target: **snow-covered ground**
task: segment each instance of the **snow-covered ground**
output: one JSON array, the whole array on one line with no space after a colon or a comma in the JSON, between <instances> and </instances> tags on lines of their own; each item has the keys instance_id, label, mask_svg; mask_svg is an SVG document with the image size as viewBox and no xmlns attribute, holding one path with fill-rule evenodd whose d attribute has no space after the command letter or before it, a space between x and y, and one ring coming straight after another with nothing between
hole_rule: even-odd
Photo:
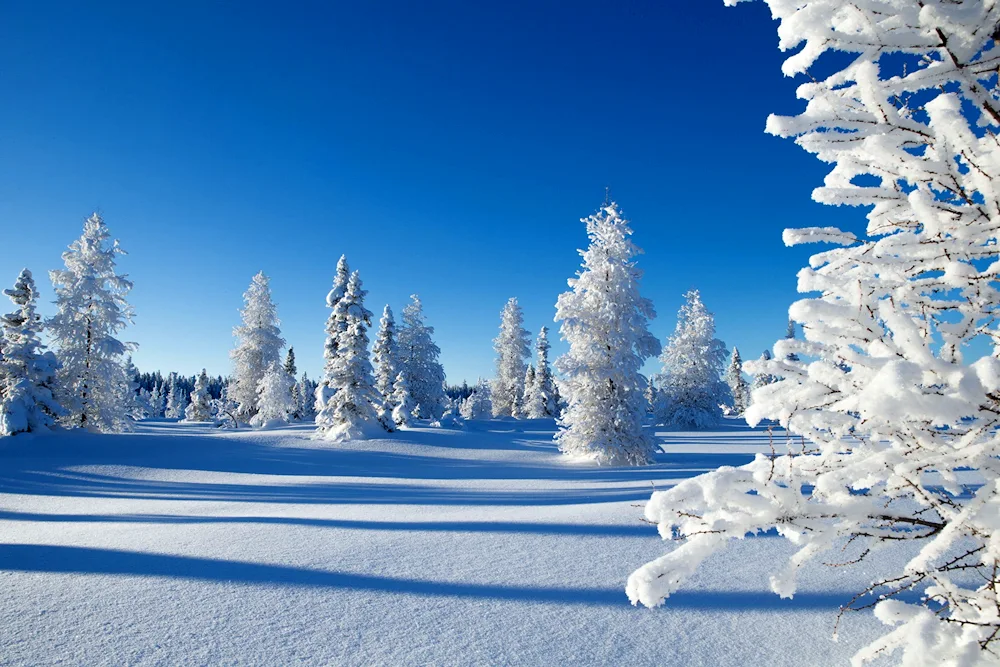
<instances>
[{"instance_id":1,"label":"snow-covered ground","mask_svg":"<svg viewBox=\"0 0 1000 667\"><path fill-rule=\"evenodd\" d=\"M635 568L663 553L666 546L642 519L642 505L653 490L722 465L741 465L759 451L770 451L767 434L732 422L713 433L657 433L665 451L651 468L599 468L565 463L552 445L552 421L472 422L465 431L420 428L378 440L336 446L310 440L310 429L300 426L265 432L225 432L198 425L146 421L130 435L21 436L0 441L0 661L4 664L338 664L842 665L855 650L886 630L868 612L847 615L836 644L830 638L838 607L877 575L874 564L858 568L807 567L794 600L783 600L768 592L767 577L791 551L783 540L766 536L745 539L701 570L690 585L657 610L631 607L624 594L625 579Z\"/></svg>"}]
</instances>

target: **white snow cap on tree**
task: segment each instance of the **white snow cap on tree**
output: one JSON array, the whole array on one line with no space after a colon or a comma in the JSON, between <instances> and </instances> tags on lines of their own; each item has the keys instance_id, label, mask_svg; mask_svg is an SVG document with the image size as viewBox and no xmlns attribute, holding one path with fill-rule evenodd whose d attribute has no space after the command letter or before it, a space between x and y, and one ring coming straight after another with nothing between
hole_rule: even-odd
<instances>
[{"instance_id":1,"label":"white snow cap on tree","mask_svg":"<svg viewBox=\"0 0 1000 667\"><path fill-rule=\"evenodd\" d=\"M275 360L269 367L259 382L258 389L257 411L249 421L250 425L258 429L273 428L288 423L295 407L292 400L291 389L294 383L294 378L281 366Z\"/></svg>"},{"instance_id":2,"label":"white snow cap on tree","mask_svg":"<svg viewBox=\"0 0 1000 667\"><path fill-rule=\"evenodd\" d=\"M728 387L721 379L727 353L725 343L715 338L714 318L702 302L699 290L692 290L684 294L686 301L679 311L675 333L669 338L660 360L663 366L659 381L658 422L683 429L704 429L714 427L722 416L721 406L729 400Z\"/></svg>"},{"instance_id":3,"label":"white snow cap on tree","mask_svg":"<svg viewBox=\"0 0 1000 667\"><path fill-rule=\"evenodd\" d=\"M743 375L743 363L738 348L734 346L730 362L725 375L725 380L730 390L731 400L729 409L733 415L743 416L750 402L749 386Z\"/></svg>"},{"instance_id":4,"label":"white snow cap on tree","mask_svg":"<svg viewBox=\"0 0 1000 667\"><path fill-rule=\"evenodd\" d=\"M53 352L47 352L39 337L42 328L41 317L36 313L37 291L31 272L24 268L12 288L3 290L17 308L14 312L0 317L0 437L23 432L45 431L55 424L55 420L65 412L56 400L53 393L59 364Z\"/></svg>"},{"instance_id":5,"label":"white snow cap on tree","mask_svg":"<svg viewBox=\"0 0 1000 667\"><path fill-rule=\"evenodd\" d=\"M332 366L336 357L336 351L342 329L338 328L344 326L344 321L336 316L336 306L345 295L351 272L345 255L342 255L338 261L332 287L326 297L326 305L331 311L326 324L326 337L324 347L324 370L320 385L328 385L333 373ZM326 403L317 393L317 412L321 411ZM329 392L321 394L324 398L328 398Z\"/></svg>"},{"instance_id":6,"label":"white snow cap on tree","mask_svg":"<svg viewBox=\"0 0 1000 667\"><path fill-rule=\"evenodd\" d=\"M243 294L245 305L241 311L242 325L235 328L233 333L237 340L237 346L230 354L235 366L227 397L238 404L238 412L241 419L248 419L257 413L258 407L258 389L261 381L272 364L280 364L281 352L285 342L280 333L276 307L272 300L268 278L262 271L254 276L248 290Z\"/></svg>"},{"instance_id":7,"label":"white snow cap on tree","mask_svg":"<svg viewBox=\"0 0 1000 667\"><path fill-rule=\"evenodd\" d=\"M66 268L49 272L55 289L57 312L46 324L62 367L57 374L57 400L67 412L60 418L63 425L112 432L131 429L132 422L122 398L122 386L130 381L126 374L125 355L137 347L134 343L120 341L117 337L132 320L133 310L126 298L133 285L126 276L116 273L115 256L124 253L117 240L112 241L107 226L99 215L95 213L85 221L83 233L62 255Z\"/></svg>"},{"instance_id":8,"label":"white snow cap on tree","mask_svg":"<svg viewBox=\"0 0 1000 667\"><path fill-rule=\"evenodd\" d=\"M372 348L375 371L375 386L382 398L382 405L381 410L391 412L393 405L394 382L399 373L399 365L397 360L396 339L396 329L393 313L388 303L384 308L380 321L376 339Z\"/></svg>"},{"instance_id":9,"label":"white snow cap on tree","mask_svg":"<svg viewBox=\"0 0 1000 667\"><path fill-rule=\"evenodd\" d=\"M382 399L374 387L373 370L369 359L367 330L371 325L372 313L364 307L364 298L367 293L362 287L362 282L357 271L351 274L344 294L334 308L334 328L340 332L333 358L327 366L329 388L334 392L316 418L317 434L326 439L337 441L374 437L388 429L378 415Z\"/></svg>"},{"instance_id":10,"label":"white snow cap on tree","mask_svg":"<svg viewBox=\"0 0 1000 667\"><path fill-rule=\"evenodd\" d=\"M481 377L468 397L463 401L460 412L461 416L465 419L470 420L489 420L492 416L492 408L490 394L490 383L483 379Z\"/></svg>"},{"instance_id":11,"label":"white snow cap on tree","mask_svg":"<svg viewBox=\"0 0 1000 667\"><path fill-rule=\"evenodd\" d=\"M497 353L496 364L496 373L491 392L494 417L518 417L518 411L523 401L525 387L526 359L530 357L529 340L529 332L523 328L523 314L516 298L511 297L505 305L501 313L500 333L494 341L494 349Z\"/></svg>"},{"instance_id":12,"label":"white snow cap on tree","mask_svg":"<svg viewBox=\"0 0 1000 667\"><path fill-rule=\"evenodd\" d=\"M630 241L632 231L615 203L610 203L584 220L590 242L588 249L581 252L584 267L568 283L571 289L558 297L556 321L561 321L560 335L569 343L569 352L558 359L555 365L563 375L568 404L560 419L556 437L560 450L567 454L591 459L602 465L640 465L652 462L654 445L649 435L642 430L644 378L639 371L646 359L659 353L661 345L648 330L648 322L656 316L652 302L639 294L640 271L633 259L643 251Z\"/></svg>"},{"instance_id":13,"label":"white snow cap on tree","mask_svg":"<svg viewBox=\"0 0 1000 667\"><path fill-rule=\"evenodd\" d=\"M532 392L530 405L526 406L526 413L529 418L542 418L558 416L559 406L559 393L554 380L548 358L550 347L547 336L548 331L547 327L541 327L536 342L536 355L537 366L534 373L534 385Z\"/></svg>"},{"instance_id":14,"label":"white snow cap on tree","mask_svg":"<svg viewBox=\"0 0 1000 667\"><path fill-rule=\"evenodd\" d=\"M392 419L397 427L404 428L411 425L413 417L416 407L409 389L408 383L404 373L400 372L397 376L394 385Z\"/></svg>"},{"instance_id":15,"label":"white snow cap on tree","mask_svg":"<svg viewBox=\"0 0 1000 667\"><path fill-rule=\"evenodd\" d=\"M819 241L840 246L820 251L798 275L799 291L812 296L793 303L789 315L803 326L805 340L784 339L775 345L773 360L746 364L750 372L782 378L755 390L746 420L775 419L797 436L791 451L774 459L763 454L742 468L724 468L654 494L645 515L679 546L632 574L626 591L633 602L660 605L711 555L748 533L774 529L798 548L785 569L772 575L771 590L788 598L796 592L795 572L808 560L865 561L870 553L901 551L908 563L876 582L848 608L874 604L875 617L893 628L854 656L856 666L876 659L909 665L966 665L995 662L1000 651L1000 438L1000 351L997 230L1000 226L1000 106L996 79L1000 6L997 2L768 0L784 50L798 47L782 68L790 76L809 70L810 80L797 89L807 106L798 117L770 117L766 130L795 141L833 168L813 197L822 203L869 206L867 239L834 228L785 230L786 244ZM972 339L986 339L991 354L966 360ZM919 594L899 600L905 590Z\"/></svg>"},{"instance_id":16,"label":"white snow cap on tree","mask_svg":"<svg viewBox=\"0 0 1000 667\"><path fill-rule=\"evenodd\" d=\"M537 419L545 417L545 398L538 385L537 373L533 365L529 363L526 373L524 382L525 388L525 396L521 414L524 418L531 419Z\"/></svg>"},{"instance_id":17,"label":"white snow cap on tree","mask_svg":"<svg viewBox=\"0 0 1000 667\"><path fill-rule=\"evenodd\" d=\"M209 381L206 370L204 368L196 379L194 388L190 395L190 403L185 410L185 420L191 422L200 422L211 421L212 417L208 387Z\"/></svg>"},{"instance_id":18,"label":"white snow cap on tree","mask_svg":"<svg viewBox=\"0 0 1000 667\"><path fill-rule=\"evenodd\" d=\"M398 332L398 361L401 371L406 379L411 397L421 412L420 416L433 419L440 417L444 410L446 398L444 391L445 373L439 361L440 349L433 341L434 328L426 325L421 301L415 293L411 298L412 302L402 310L402 325Z\"/></svg>"},{"instance_id":19,"label":"white snow cap on tree","mask_svg":"<svg viewBox=\"0 0 1000 667\"><path fill-rule=\"evenodd\" d=\"M185 413L186 402L182 388L178 383L178 374L173 372L169 376L168 390L166 398L165 417L171 419L179 419L183 417Z\"/></svg>"}]
</instances>

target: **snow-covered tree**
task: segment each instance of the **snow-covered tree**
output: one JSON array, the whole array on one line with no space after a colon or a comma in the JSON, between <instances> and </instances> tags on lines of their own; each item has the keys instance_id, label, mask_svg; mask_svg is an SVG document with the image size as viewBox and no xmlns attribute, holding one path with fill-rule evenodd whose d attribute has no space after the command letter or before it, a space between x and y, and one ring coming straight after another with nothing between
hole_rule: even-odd
<instances>
[{"instance_id":1,"label":"snow-covered tree","mask_svg":"<svg viewBox=\"0 0 1000 667\"><path fill-rule=\"evenodd\" d=\"M65 412L54 397L54 388L59 364L53 353L46 350L40 339L42 328L41 317L36 313L37 291L31 272L24 268L12 288L3 290L16 307L14 311L0 317L0 437L24 432L43 431L54 425L57 418Z\"/></svg>"},{"instance_id":2,"label":"snow-covered tree","mask_svg":"<svg viewBox=\"0 0 1000 667\"><path fill-rule=\"evenodd\" d=\"M444 391L445 375L443 368L439 361L440 349L433 341L434 328L426 325L421 301L416 293L410 297L412 301L402 310L402 325L398 331L397 345L400 370L404 376L412 399L421 409L421 417L436 418L443 414L445 397Z\"/></svg>"},{"instance_id":3,"label":"snow-covered tree","mask_svg":"<svg viewBox=\"0 0 1000 667\"><path fill-rule=\"evenodd\" d=\"M658 403L658 391L656 387L654 378L652 376L647 379L646 390L645 388L644 397L646 405L647 413L652 414L655 410Z\"/></svg>"},{"instance_id":4,"label":"snow-covered tree","mask_svg":"<svg viewBox=\"0 0 1000 667\"><path fill-rule=\"evenodd\" d=\"M760 370L754 374L751 389L751 397L753 392L762 387L776 382L778 378L763 370ZM771 352L765 348L755 367L759 369L763 369L767 366L764 362L770 361L772 358Z\"/></svg>"},{"instance_id":5,"label":"snow-covered tree","mask_svg":"<svg viewBox=\"0 0 1000 667\"><path fill-rule=\"evenodd\" d=\"M151 408L150 417L155 418L164 418L166 407L166 386L164 383L154 384L150 399L150 406Z\"/></svg>"},{"instance_id":6,"label":"snow-covered tree","mask_svg":"<svg viewBox=\"0 0 1000 667\"><path fill-rule=\"evenodd\" d=\"M257 429L272 428L289 422L290 416L295 407L292 401L291 388L294 383L294 379L285 369L276 362L272 363L259 382L258 389L257 411L249 421L250 425Z\"/></svg>"},{"instance_id":7,"label":"snow-covered tree","mask_svg":"<svg viewBox=\"0 0 1000 667\"><path fill-rule=\"evenodd\" d=\"M340 332L333 358L327 366L329 387L333 393L316 419L317 433L325 438L337 441L369 437L385 431L388 426L380 418L379 410L383 400L374 387L373 370L369 359L367 330L371 325L372 313L364 307L364 298L368 291L362 289L362 282L356 270L350 277L343 297L338 300L334 309L334 329Z\"/></svg>"},{"instance_id":8,"label":"snow-covered tree","mask_svg":"<svg viewBox=\"0 0 1000 667\"><path fill-rule=\"evenodd\" d=\"M486 420L492 418L492 408L490 394L491 392L490 383L480 378L477 384L470 394L463 403L461 409L461 415L464 419L471 420Z\"/></svg>"},{"instance_id":9,"label":"snow-covered tree","mask_svg":"<svg viewBox=\"0 0 1000 667\"><path fill-rule=\"evenodd\" d=\"M743 363L738 348L734 346L729 365L725 374L725 380L730 392L731 400L729 408L732 415L743 416L750 402L750 394L749 385L743 375Z\"/></svg>"},{"instance_id":10,"label":"snow-covered tree","mask_svg":"<svg viewBox=\"0 0 1000 667\"><path fill-rule=\"evenodd\" d=\"M388 303L384 308L376 338L372 348L375 371L375 386L382 398L382 410L391 412L393 406L392 399L394 391L394 381L399 373L399 365L397 361L396 338L396 331L393 313Z\"/></svg>"},{"instance_id":11,"label":"snow-covered tree","mask_svg":"<svg viewBox=\"0 0 1000 667\"><path fill-rule=\"evenodd\" d=\"M785 338L787 340L795 340L797 337L795 323L793 319L788 321ZM788 360L794 362L799 360L798 355L791 351L787 356Z\"/></svg>"},{"instance_id":12,"label":"snow-covered tree","mask_svg":"<svg viewBox=\"0 0 1000 667\"><path fill-rule=\"evenodd\" d=\"M212 420L212 415L210 402L211 398L208 391L209 379L206 371L204 368L196 380L194 389L190 394L190 402L185 411L185 420L191 422L203 422Z\"/></svg>"},{"instance_id":13,"label":"snow-covered tree","mask_svg":"<svg viewBox=\"0 0 1000 667\"><path fill-rule=\"evenodd\" d=\"M854 656L855 665L878 659L906 665L994 664L1000 651L1000 437L1000 351L997 230L1000 226L1000 107L997 77L1000 4L990 1L768 0L784 49L795 49L782 68L787 75L810 74L797 93L807 104L800 116L769 118L767 131L796 141L833 168L812 196L821 203L870 206L865 236L829 227L785 230L785 243L824 242L840 247L821 249L798 274L798 290L811 296L792 304L789 313L803 328L805 340L784 339L775 344L773 360L746 364L750 373L767 373L782 378L756 390L746 420L775 419L796 436L787 453L690 479L652 497L645 515L679 546L631 575L627 591L633 602L659 605L713 554L748 534L773 529L796 546L787 567L771 576L771 590L788 598L796 592L796 572L811 559L866 564L879 553L880 566L906 562L858 594L845 610L874 606L875 617L893 628Z\"/></svg>"},{"instance_id":14,"label":"snow-covered tree","mask_svg":"<svg viewBox=\"0 0 1000 667\"><path fill-rule=\"evenodd\" d=\"M134 364L130 354L125 360L125 375L128 381L124 384L120 385L119 389L122 395L121 400L126 407L126 412L131 420L135 421L146 418L150 413L150 408L148 397L143 397L140 387L138 370Z\"/></svg>"},{"instance_id":15,"label":"snow-covered tree","mask_svg":"<svg viewBox=\"0 0 1000 667\"><path fill-rule=\"evenodd\" d=\"M324 365L323 374L315 393L315 410L318 414L324 409L333 392L329 385L333 372L332 366L336 357L337 348L342 330L337 328L344 325L343 321L337 319L336 310L337 303L344 297L351 272L345 255L342 255L338 261L332 287L326 297L326 305L331 311L325 326L326 337L324 345Z\"/></svg>"},{"instance_id":16,"label":"snow-covered tree","mask_svg":"<svg viewBox=\"0 0 1000 667\"><path fill-rule=\"evenodd\" d=\"M660 423L683 429L702 429L714 427L722 416L721 405L729 401L728 388L721 378L727 354L725 344L715 337L714 316L707 310L697 290L691 290L684 295L686 301L679 311L675 333L669 338L660 360L664 366L658 379L659 391L658 419Z\"/></svg>"},{"instance_id":17,"label":"snow-covered tree","mask_svg":"<svg viewBox=\"0 0 1000 667\"><path fill-rule=\"evenodd\" d=\"M646 359L659 353L661 345L648 330L648 321L656 316L652 302L638 293L642 273L633 259L643 251L630 240L632 230L614 202L605 204L597 213L584 219L590 244L587 250L581 252L583 269L567 282L571 290L558 296L556 320L562 322L560 332L571 348L555 364L563 376L569 404L560 418L556 437L560 450L567 454L589 458L603 465L640 465L651 463L654 445L649 435L642 430L644 378L639 371Z\"/></svg>"},{"instance_id":18,"label":"snow-covered tree","mask_svg":"<svg viewBox=\"0 0 1000 667\"><path fill-rule=\"evenodd\" d=\"M531 404L526 409L529 418L536 418L557 417L559 412L559 393L553 377L548 358L550 347L547 336L548 332L547 327L541 327L536 342L536 356L537 365L534 375L534 384Z\"/></svg>"},{"instance_id":19,"label":"snow-covered tree","mask_svg":"<svg viewBox=\"0 0 1000 667\"><path fill-rule=\"evenodd\" d=\"M497 353L496 362L496 373L492 388L493 417L519 417L518 411L523 401L525 388L526 359L530 357L529 340L529 332L523 328L523 314L516 298L511 297L505 305L501 313L500 333L494 341L494 349Z\"/></svg>"},{"instance_id":20,"label":"snow-covered tree","mask_svg":"<svg viewBox=\"0 0 1000 667\"><path fill-rule=\"evenodd\" d=\"M400 371L394 383L394 393L392 399L393 404L392 417L394 424L398 427L406 427L410 426L416 409L405 374Z\"/></svg>"},{"instance_id":21,"label":"snow-covered tree","mask_svg":"<svg viewBox=\"0 0 1000 667\"><path fill-rule=\"evenodd\" d=\"M294 380L297 374L297 369L294 350L293 346L288 348L283 368L288 375Z\"/></svg>"},{"instance_id":22,"label":"snow-covered tree","mask_svg":"<svg viewBox=\"0 0 1000 667\"><path fill-rule=\"evenodd\" d=\"M169 419L179 419L184 417L186 406L186 400L183 388L178 382L178 377L177 373L170 373L167 388L165 413L165 417Z\"/></svg>"},{"instance_id":23,"label":"snow-covered tree","mask_svg":"<svg viewBox=\"0 0 1000 667\"><path fill-rule=\"evenodd\" d=\"M308 377L307 373L303 372L302 376L297 385L297 393L299 402L297 408L297 413L300 420L305 421L313 420L316 416L314 394L317 388L317 384Z\"/></svg>"},{"instance_id":24,"label":"snow-covered tree","mask_svg":"<svg viewBox=\"0 0 1000 667\"><path fill-rule=\"evenodd\" d=\"M533 419L545 418L545 397L538 384L538 375L533 365L529 363L525 378L525 394L524 403L521 414L524 418Z\"/></svg>"},{"instance_id":25,"label":"snow-covered tree","mask_svg":"<svg viewBox=\"0 0 1000 667\"><path fill-rule=\"evenodd\" d=\"M243 294L245 306L241 311L242 324L234 329L234 335L237 339L237 347L230 353L234 366L234 370L227 397L238 403L240 420L247 420L257 413L260 382L271 365L280 364L280 353L285 342L281 337L275 305L272 301L268 278L262 271L254 276L248 290Z\"/></svg>"},{"instance_id":26,"label":"snow-covered tree","mask_svg":"<svg viewBox=\"0 0 1000 667\"><path fill-rule=\"evenodd\" d=\"M132 425L127 406L122 401L122 386L129 382L125 364L125 355L136 348L136 344L122 341L116 338L132 320L133 310L126 298L133 285L126 275L116 273L116 256L124 253L117 240L111 241L108 229L102 218L94 212L85 222L82 236L71 244L62 257L66 268L49 272L55 289L57 313L46 323L61 366L57 374L57 400L66 411L60 421L67 426L114 432L130 429Z\"/></svg>"}]
</instances>

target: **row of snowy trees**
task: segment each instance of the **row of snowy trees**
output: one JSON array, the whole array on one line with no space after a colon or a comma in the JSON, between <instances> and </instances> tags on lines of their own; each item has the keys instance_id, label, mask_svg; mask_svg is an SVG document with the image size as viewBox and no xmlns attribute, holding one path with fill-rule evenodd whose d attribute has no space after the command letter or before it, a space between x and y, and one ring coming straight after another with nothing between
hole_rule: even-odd
<instances>
[{"instance_id":1,"label":"row of snowy trees","mask_svg":"<svg viewBox=\"0 0 1000 667\"><path fill-rule=\"evenodd\" d=\"M489 397L492 416L536 419L557 416L559 409L559 394L548 358L550 347L547 327L541 327L535 345L536 363L529 363L531 356L529 344L530 334L523 326L523 313L516 298L510 298L501 314L500 333L494 341L494 348L497 354L496 365L496 376L492 383Z\"/></svg>"},{"instance_id":2,"label":"row of snowy trees","mask_svg":"<svg viewBox=\"0 0 1000 667\"><path fill-rule=\"evenodd\" d=\"M124 253L117 240L112 241L107 226L96 212L84 222L83 234L61 255L66 267L49 272L56 294L56 314L44 323L36 311L38 292L31 271L23 269L13 288L3 291L14 303L15 311L0 319L0 435L44 430L58 423L66 427L118 432L130 428L133 418L135 389L128 355L136 346L117 337L132 320L133 311L126 298L132 286L126 276L116 273L116 256ZM46 350L41 337L44 329L55 350Z\"/></svg>"}]
</instances>

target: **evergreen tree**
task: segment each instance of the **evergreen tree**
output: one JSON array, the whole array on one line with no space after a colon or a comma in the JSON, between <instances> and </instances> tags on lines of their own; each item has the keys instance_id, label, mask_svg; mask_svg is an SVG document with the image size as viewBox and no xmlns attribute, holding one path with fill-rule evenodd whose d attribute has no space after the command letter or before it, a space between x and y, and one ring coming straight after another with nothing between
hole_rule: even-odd
<instances>
[{"instance_id":1,"label":"evergreen tree","mask_svg":"<svg viewBox=\"0 0 1000 667\"><path fill-rule=\"evenodd\" d=\"M751 396L760 388L776 382L779 378L771 374L764 370L759 370L753 376L753 381L751 387ZM773 358L770 350L765 349L759 359L755 366L758 369L763 369L768 367L767 363Z\"/></svg>"},{"instance_id":2,"label":"evergreen tree","mask_svg":"<svg viewBox=\"0 0 1000 667\"><path fill-rule=\"evenodd\" d=\"M71 244L62 257L66 268L49 272L55 288L57 312L46 324L62 368L57 373L57 401L67 410L60 419L65 426L115 432L130 429L132 425L127 406L122 403L122 386L129 383L123 357L137 345L119 340L116 336L132 321L133 311L126 298L133 285L125 275L116 273L115 257L124 253L117 240L111 241L108 229L101 217L95 213L85 221L82 236Z\"/></svg>"},{"instance_id":3,"label":"evergreen tree","mask_svg":"<svg viewBox=\"0 0 1000 667\"><path fill-rule=\"evenodd\" d=\"M384 307L382 316L380 320L378 333L372 349L375 368L375 386L382 398L382 410L391 412L393 405L394 381L399 373L399 365L397 361L396 338L395 322L391 308L388 304Z\"/></svg>"},{"instance_id":4,"label":"evergreen tree","mask_svg":"<svg viewBox=\"0 0 1000 667\"><path fill-rule=\"evenodd\" d=\"M249 422L252 427L260 429L274 427L287 423L294 408L292 401L291 388L294 383L294 379L285 369L276 362L272 362L260 381L258 387L257 411Z\"/></svg>"},{"instance_id":5,"label":"evergreen tree","mask_svg":"<svg viewBox=\"0 0 1000 667\"><path fill-rule=\"evenodd\" d=\"M324 366L323 375L315 393L315 410L318 414L324 409L333 392L330 385L333 374L333 366L342 329L338 328L346 324L338 318L336 312L336 306L345 295L351 272L345 255L342 255L338 261L332 287L326 298L326 305L331 311L325 327L326 337L324 345Z\"/></svg>"},{"instance_id":6,"label":"evergreen tree","mask_svg":"<svg viewBox=\"0 0 1000 667\"><path fill-rule=\"evenodd\" d=\"M704 305L697 290L691 290L684 295L686 301L679 311L676 328L660 358L663 368L659 381L659 421L666 425L684 429L701 429L710 428L718 423L722 415L721 406L729 400L728 389L721 376L725 364L726 348L723 342L715 338L714 318Z\"/></svg>"},{"instance_id":7,"label":"evergreen tree","mask_svg":"<svg viewBox=\"0 0 1000 667\"><path fill-rule=\"evenodd\" d=\"M180 383L177 373L172 372L169 376L169 380L165 413L165 417L171 419L179 419L183 417L185 413L186 403L184 388Z\"/></svg>"},{"instance_id":8,"label":"evergreen tree","mask_svg":"<svg viewBox=\"0 0 1000 667\"><path fill-rule=\"evenodd\" d=\"M59 363L53 353L46 351L40 339L42 328L41 317L36 313L37 291L31 272L24 268L18 277L13 287L4 291L16 308L14 312L0 317L0 437L18 433L47 430L64 411L55 398L54 390Z\"/></svg>"},{"instance_id":9,"label":"evergreen tree","mask_svg":"<svg viewBox=\"0 0 1000 667\"><path fill-rule=\"evenodd\" d=\"M795 323L793 320L789 319L786 330L785 339L794 341L797 337ZM798 355L793 352L787 354L785 358L789 361L795 362L799 361Z\"/></svg>"},{"instance_id":10,"label":"evergreen tree","mask_svg":"<svg viewBox=\"0 0 1000 667\"><path fill-rule=\"evenodd\" d=\"M489 420L492 416L492 407L490 395L491 391L490 387L490 383L480 378L476 386L462 404L461 410L461 414L464 419L471 420Z\"/></svg>"},{"instance_id":11,"label":"evergreen tree","mask_svg":"<svg viewBox=\"0 0 1000 667\"><path fill-rule=\"evenodd\" d=\"M238 416L242 419L248 419L257 413L260 382L271 365L280 364L280 352L285 342L281 337L276 307L271 298L269 279L262 271L254 276L248 289L244 294L245 307L241 310L242 324L234 329L234 335L238 340L237 346L230 354L234 364L233 380L227 396L238 405Z\"/></svg>"},{"instance_id":12,"label":"evergreen tree","mask_svg":"<svg viewBox=\"0 0 1000 667\"><path fill-rule=\"evenodd\" d=\"M731 413L738 416L742 416L749 405L750 399L750 393L749 386L743 375L742 367L743 363L737 347L734 347L732 353L730 364L727 369L725 376L725 380L729 388L732 401L730 407Z\"/></svg>"},{"instance_id":13,"label":"evergreen tree","mask_svg":"<svg viewBox=\"0 0 1000 667\"><path fill-rule=\"evenodd\" d=\"M646 404L647 413L651 414L655 411L658 401L658 391L656 387L654 377L649 377L648 379L644 396Z\"/></svg>"},{"instance_id":14,"label":"evergreen tree","mask_svg":"<svg viewBox=\"0 0 1000 667\"><path fill-rule=\"evenodd\" d=\"M297 374L297 370L294 351L294 347L289 347L284 364L284 369L287 374L294 379Z\"/></svg>"},{"instance_id":15,"label":"evergreen tree","mask_svg":"<svg viewBox=\"0 0 1000 667\"><path fill-rule=\"evenodd\" d=\"M401 372L397 375L394 385L392 418L395 425L401 428L410 426L416 409L406 378L405 373Z\"/></svg>"},{"instance_id":16,"label":"evergreen tree","mask_svg":"<svg viewBox=\"0 0 1000 667\"><path fill-rule=\"evenodd\" d=\"M534 413L529 409L529 417L534 418L557 417L559 412L559 393L553 377L548 358L550 347L547 336L548 332L547 327L542 327L536 341L537 366L535 370L534 391L533 400L541 403L542 411Z\"/></svg>"},{"instance_id":17,"label":"evergreen tree","mask_svg":"<svg viewBox=\"0 0 1000 667\"><path fill-rule=\"evenodd\" d=\"M643 272L636 267L634 257L642 252L630 239L632 231L615 203L609 203L584 220L590 242L589 249L581 252L584 267L568 282L571 289L558 297L556 319L562 322L560 332L571 348L556 362L568 390L568 406L561 416L556 437L560 450L567 454L589 458L603 465L638 465L651 463L654 446L652 440L642 429L644 379L639 372L646 358L659 354L660 344L646 327L655 314L652 302L639 294L639 282Z\"/></svg>"},{"instance_id":18,"label":"evergreen tree","mask_svg":"<svg viewBox=\"0 0 1000 667\"><path fill-rule=\"evenodd\" d=\"M204 368L197 378L194 387L190 395L190 403L185 410L185 420L191 422L201 422L210 421L212 417L210 402L210 396L208 391L209 379L206 371Z\"/></svg>"},{"instance_id":19,"label":"evergreen tree","mask_svg":"<svg viewBox=\"0 0 1000 667\"><path fill-rule=\"evenodd\" d=\"M525 377L525 396L522 412L523 418L534 419L545 418L545 396L538 384L538 374L532 364L529 364Z\"/></svg>"},{"instance_id":20,"label":"evergreen tree","mask_svg":"<svg viewBox=\"0 0 1000 667\"><path fill-rule=\"evenodd\" d=\"M334 440L345 440L368 437L387 429L388 425L381 421L378 408L383 400L374 387L373 370L369 359L367 330L371 325L372 313L364 307L364 298L368 291L362 289L362 282L357 271L350 275L344 295L337 303L334 310L334 329L340 332L332 361L328 366L329 388L334 392L316 419L317 430L323 437Z\"/></svg>"},{"instance_id":21,"label":"evergreen tree","mask_svg":"<svg viewBox=\"0 0 1000 667\"><path fill-rule=\"evenodd\" d=\"M153 418L163 418L165 413L166 405L165 385L161 382L154 385L151 395L150 404L151 402L151 411L150 416Z\"/></svg>"},{"instance_id":22,"label":"evergreen tree","mask_svg":"<svg viewBox=\"0 0 1000 667\"><path fill-rule=\"evenodd\" d=\"M316 416L314 394L317 388L317 384L308 377L307 373L303 372L302 376L297 386L299 402L297 410L299 417L302 421L314 420Z\"/></svg>"},{"instance_id":23,"label":"evergreen tree","mask_svg":"<svg viewBox=\"0 0 1000 667\"><path fill-rule=\"evenodd\" d=\"M413 294L411 303L402 310L402 325L398 332L398 345L400 370L406 379L408 389L413 400L421 411L421 416L433 419L439 417L443 411L445 398L444 389L445 376L443 368L439 361L440 349L433 341L434 328L426 325L421 302L417 294Z\"/></svg>"},{"instance_id":24,"label":"evergreen tree","mask_svg":"<svg viewBox=\"0 0 1000 667\"><path fill-rule=\"evenodd\" d=\"M523 328L523 313L515 297L508 300L501 313L500 333L494 341L494 349L497 353L496 364L496 374L491 391L494 417L517 417L521 405L523 401L525 388L524 380L526 369L525 359L530 356L529 345L529 332Z\"/></svg>"}]
</instances>

